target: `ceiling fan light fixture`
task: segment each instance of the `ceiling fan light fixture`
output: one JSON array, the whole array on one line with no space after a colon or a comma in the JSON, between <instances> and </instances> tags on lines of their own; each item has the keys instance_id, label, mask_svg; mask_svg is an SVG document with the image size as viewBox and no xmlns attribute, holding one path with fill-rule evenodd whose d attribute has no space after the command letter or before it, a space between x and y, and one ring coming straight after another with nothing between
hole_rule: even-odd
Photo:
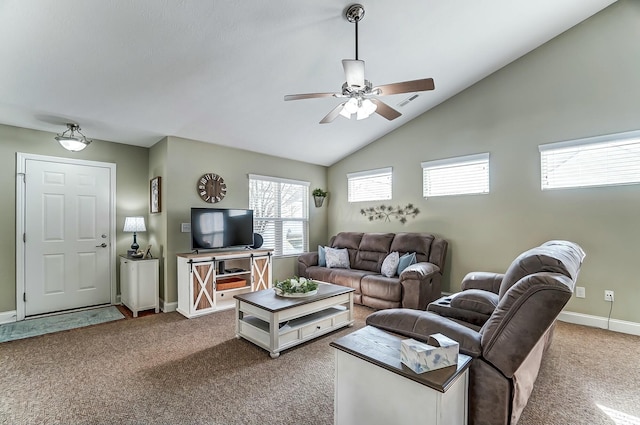
<instances>
[{"instance_id":1,"label":"ceiling fan light fixture","mask_svg":"<svg viewBox=\"0 0 640 425\"><path fill-rule=\"evenodd\" d=\"M92 142L89 140L81 133L79 125L71 123L67 123L67 130L60 134L55 137L55 140L59 142L62 147L67 150L73 152L77 152L82 150L88 146ZM78 132L78 135L74 134Z\"/></svg>"},{"instance_id":2,"label":"ceiling fan light fixture","mask_svg":"<svg viewBox=\"0 0 640 425\"><path fill-rule=\"evenodd\" d=\"M369 99L364 99L361 103L361 105L357 112L357 120L359 120L367 118L373 114L376 110L378 106Z\"/></svg>"}]
</instances>

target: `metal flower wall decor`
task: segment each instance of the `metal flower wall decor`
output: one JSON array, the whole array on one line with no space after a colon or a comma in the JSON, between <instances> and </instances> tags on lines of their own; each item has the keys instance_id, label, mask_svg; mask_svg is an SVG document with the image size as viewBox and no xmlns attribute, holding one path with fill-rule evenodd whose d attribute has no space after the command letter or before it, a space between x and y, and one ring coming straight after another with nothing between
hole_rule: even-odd
<instances>
[{"instance_id":1,"label":"metal flower wall decor","mask_svg":"<svg viewBox=\"0 0 640 425\"><path fill-rule=\"evenodd\" d=\"M420 211L411 204L408 204L404 207L397 206L397 207L382 205L375 207L364 208L360 211L363 216L368 216L369 221L378 220L391 221L391 217L395 218L403 224L406 224L408 218L415 218Z\"/></svg>"}]
</instances>

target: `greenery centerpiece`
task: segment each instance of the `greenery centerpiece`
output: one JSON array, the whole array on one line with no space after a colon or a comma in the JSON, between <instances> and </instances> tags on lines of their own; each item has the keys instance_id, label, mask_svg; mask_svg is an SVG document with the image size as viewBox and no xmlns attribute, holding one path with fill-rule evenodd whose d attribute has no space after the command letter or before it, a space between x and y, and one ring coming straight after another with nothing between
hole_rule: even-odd
<instances>
[{"instance_id":1,"label":"greenery centerpiece","mask_svg":"<svg viewBox=\"0 0 640 425\"><path fill-rule=\"evenodd\" d=\"M314 295L317 291L318 285L315 281L301 277L293 276L295 277L290 278L274 283L274 289L277 295L288 297L300 297Z\"/></svg>"}]
</instances>

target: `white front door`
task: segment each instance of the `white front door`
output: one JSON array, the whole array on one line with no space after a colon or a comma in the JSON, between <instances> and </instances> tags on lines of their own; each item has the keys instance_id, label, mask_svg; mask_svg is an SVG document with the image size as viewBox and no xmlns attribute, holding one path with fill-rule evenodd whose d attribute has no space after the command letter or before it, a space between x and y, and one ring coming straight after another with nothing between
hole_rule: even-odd
<instances>
[{"instance_id":1,"label":"white front door","mask_svg":"<svg viewBox=\"0 0 640 425\"><path fill-rule=\"evenodd\" d=\"M51 158L50 160L28 158L24 160L24 304L24 311L27 316L108 303L112 303L112 255L111 243L112 185L115 168L111 166L93 165L87 162Z\"/></svg>"}]
</instances>

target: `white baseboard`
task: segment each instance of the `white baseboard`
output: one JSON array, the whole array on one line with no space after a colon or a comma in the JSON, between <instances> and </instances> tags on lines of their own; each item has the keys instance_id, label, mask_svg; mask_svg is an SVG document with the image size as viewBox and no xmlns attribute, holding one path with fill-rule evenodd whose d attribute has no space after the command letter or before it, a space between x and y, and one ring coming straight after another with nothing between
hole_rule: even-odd
<instances>
[{"instance_id":1,"label":"white baseboard","mask_svg":"<svg viewBox=\"0 0 640 425\"><path fill-rule=\"evenodd\" d=\"M162 311L166 313L176 311L177 309L178 303L176 302L165 302L161 297L160 299L160 307Z\"/></svg>"},{"instance_id":2,"label":"white baseboard","mask_svg":"<svg viewBox=\"0 0 640 425\"><path fill-rule=\"evenodd\" d=\"M11 323L16 322L17 317L17 313L14 309L13 311L0 312L0 324Z\"/></svg>"},{"instance_id":3,"label":"white baseboard","mask_svg":"<svg viewBox=\"0 0 640 425\"><path fill-rule=\"evenodd\" d=\"M617 332L640 336L640 323L626 321L615 319L608 320L606 317L595 316L586 314L567 311L564 311L559 314L558 319L565 322L599 328L606 329Z\"/></svg>"}]
</instances>

